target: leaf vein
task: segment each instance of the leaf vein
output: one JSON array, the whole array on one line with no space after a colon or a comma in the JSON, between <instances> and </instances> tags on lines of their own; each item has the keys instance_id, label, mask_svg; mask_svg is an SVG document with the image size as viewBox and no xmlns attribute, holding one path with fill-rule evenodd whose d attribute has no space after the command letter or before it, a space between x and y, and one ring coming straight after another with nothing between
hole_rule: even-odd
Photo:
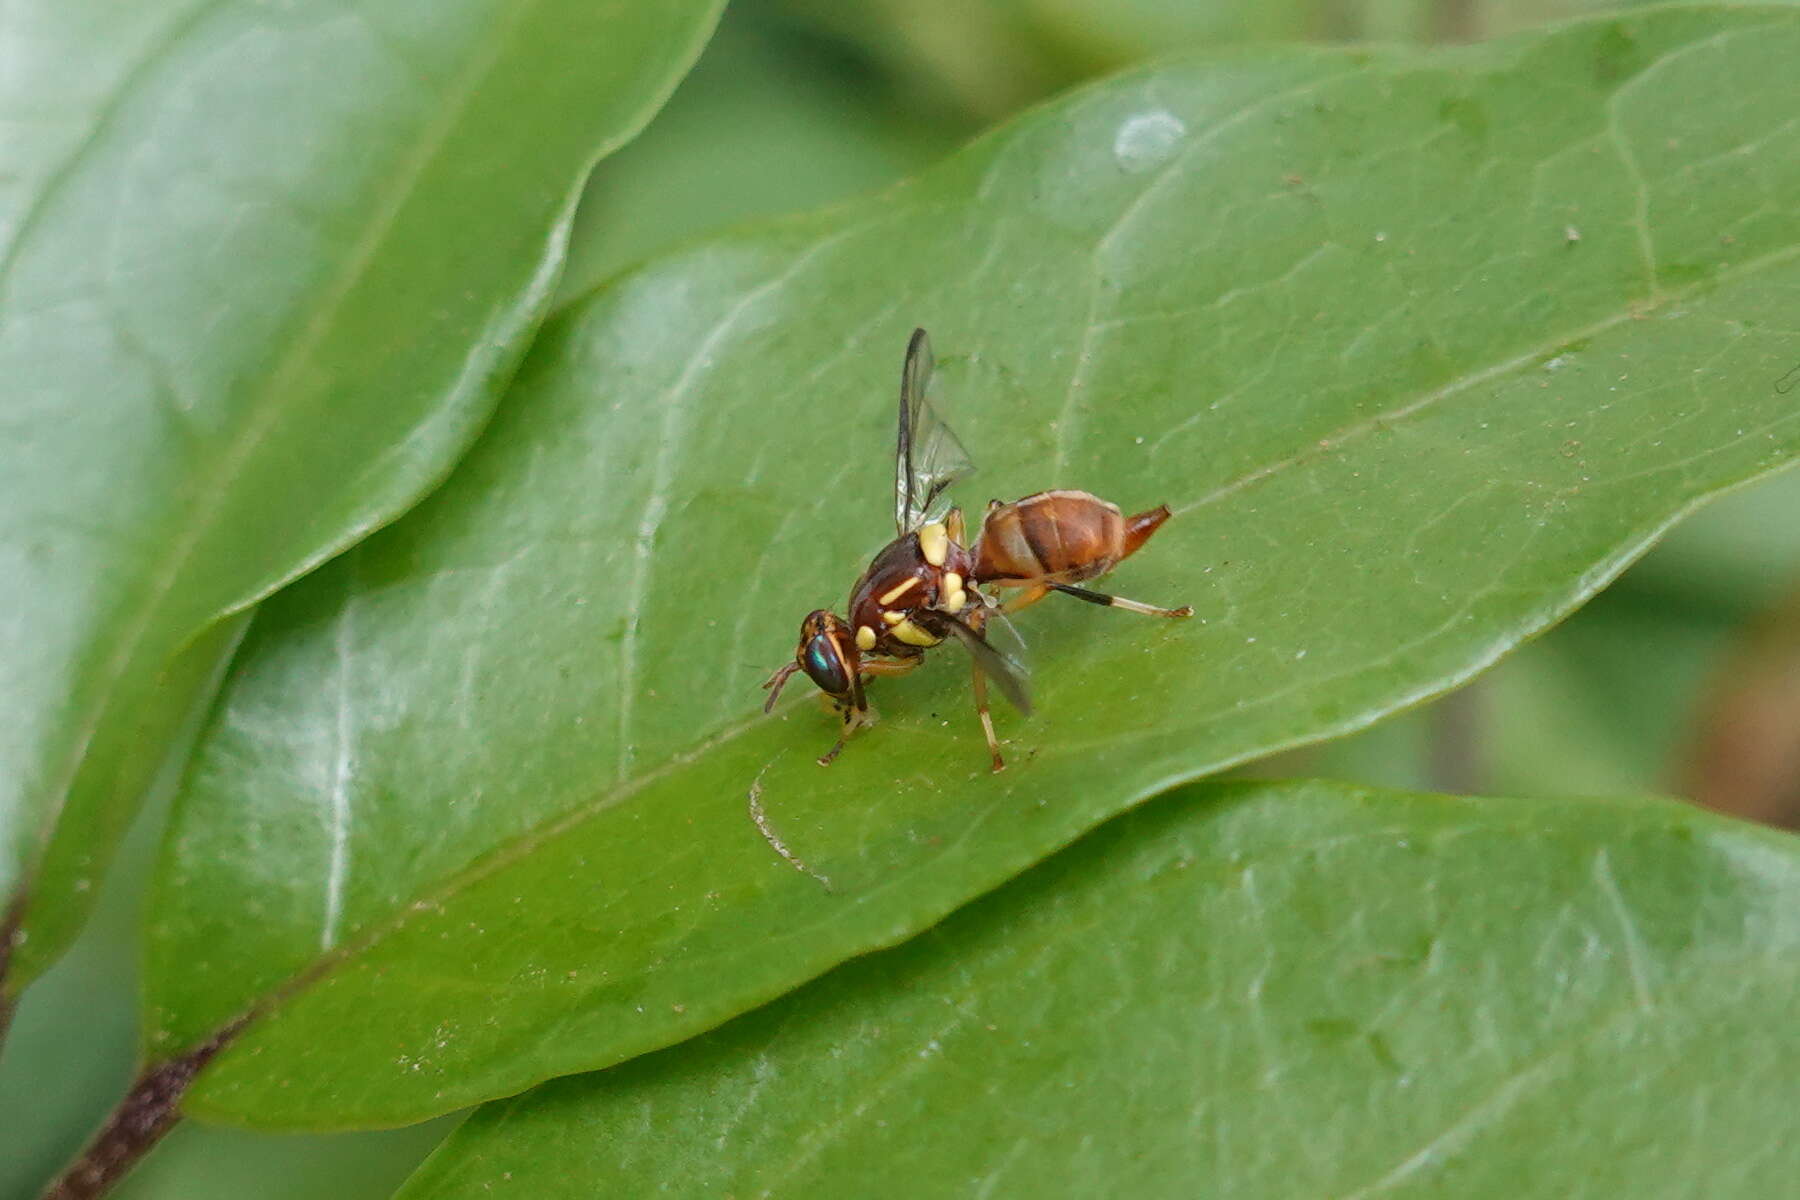
<instances>
[{"instance_id":1,"label":"leaf vein","mask_svg":"<svg viewBox=\"0 0 1800 1200\"><path fill-rule=\"evenodd\" d=\"M652 472L651 490L636 528L631 578L626 591L626 627L620 655L620 703L617 729L618 747L616 778L622 782L630 777L635 757L632 739L636 715L639 625L651 582L655 536L667 512L668 498L674 486L674 459L688 431L679 420L692 396L694 385L728 335L758 301L789 284L818 257L867 226L854 225L813 245L774 277L743 294L719 320L689 358L680 374L661 398L662 419L658 449Z\"/></svg>"},{"instance_id":2,"label":"leaf vein","mask_svg":"<svg viewBox=\"0 0 1800 1200\"><path fill-rule=\"evenodd\" d=\"M1050 477L1054 486L1060 486L1073 440L1078 397L1094 354L1093 339L1099 324L1099 302L1104 289L1103 264L1115 239L1131 226L1157 193L1185 166L1192 155L1232 129L1263 114L1267 110L1290 102L1355 73L1349 70L1341 70L1277 92L1235 111L1186 143L1117 216L1095 244L1088 257L1089 279L1089 303L1080 346L1073 364L1060 411L1054 423L1056 431L1055 452Z\"/></svg>"}]
</instances>

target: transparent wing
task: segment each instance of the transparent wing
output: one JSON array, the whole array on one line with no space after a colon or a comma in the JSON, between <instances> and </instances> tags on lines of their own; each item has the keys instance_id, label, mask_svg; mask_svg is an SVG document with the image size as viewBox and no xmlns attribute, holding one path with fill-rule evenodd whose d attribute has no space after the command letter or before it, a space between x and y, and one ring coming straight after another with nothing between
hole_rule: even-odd
<instances>
[{"instance_id":1,"label":"transparent wing","mask_svg":"<svg viewBox=\"0 0 1800 1200\"><path fill-rule=\"evenodd\" d=\"M951 632L969 651L984 674L994 681L1007 698L1022 714L1030 715L1029 674L1023 641L1006 617L993 608L985 611L985 630L980 632L959 618L950 616L947 623Z\"/></svg>"},{"instance_id":2,"label":"transparent wing","mask_svg":"<svg viewBox=\"0 0 1800 1200\"><path fill-rule=\"evenodd\" d=\"M925 329L913 331L903 366L896 451L896 531L905 534L929 522L941 519L949 507L948 488L973 470L973 464L953 432L934 411L929 398L935 361Z\"/></svg>"},{"instance_id":3,"label":"transparent wing","mask_svg":"<svg viewBox=\"0 0 1800 1200\"><path fill-rule=\"evenodd\" d=\"M988 643L1008 660L1022 677L1029 679L1032 665L1032 660L1025 641L1014 624L1001 610L997 601L988 604L984 610L982 632Z\"/></svg>"}]
</instances>

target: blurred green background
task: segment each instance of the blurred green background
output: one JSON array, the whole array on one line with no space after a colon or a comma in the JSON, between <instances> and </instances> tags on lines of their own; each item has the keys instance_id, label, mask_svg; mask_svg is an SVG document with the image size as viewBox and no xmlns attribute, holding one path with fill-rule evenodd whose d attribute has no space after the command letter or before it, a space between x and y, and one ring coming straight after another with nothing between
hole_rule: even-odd
<instances>
[{"instance_id":1,"label":"blurred green background","mask_svg":"<svg viewBox=\"0 0 1800 1200\"><path fill-rule=\"evenodd\" d=\"M698 66L639 140L602 164L578 214L562 298L585 294L631 263L722 227L830 203L893 183L1019 109L1091 77L1160 54L1258 40L1456 41L1477 39L1611 6L1551 0L1269 0L995 0L982 6L943 0L762 0L734 3ZM1242 771L1249 776L1315 775L1407 788L1549 796L1672 792L1751 819L1800 825L1800 520L1800 472L1790 472L1700 511L1590 606L1462 691L1347 740L1291 753ZM0 1196L28 1196L76 1150L134 1072L137 905L167 804L148 805L81 943L24 998L0 1070L0 1129L6 1129ZM453 1117L417 1128L372 1134L284 1138L188 1125L177 1130L117 1193L124 1197L386 1197L454 1122Z\"/></svg>"}]
</instances>

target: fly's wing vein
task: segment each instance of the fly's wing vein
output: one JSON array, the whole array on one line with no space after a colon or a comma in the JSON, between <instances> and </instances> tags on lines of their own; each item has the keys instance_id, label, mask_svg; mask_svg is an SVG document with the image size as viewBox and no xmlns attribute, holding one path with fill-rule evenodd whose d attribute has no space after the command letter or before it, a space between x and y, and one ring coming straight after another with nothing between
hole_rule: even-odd
<instances>
[{"instance_id":1,"label":"fly's wing vein","mask_svg":"<svg viewBox=\"0 0 1800 1200\"><path fill-rule=\"evenodd\" d=\"M955 434L938 415L929 399L935 364L928 335L922 327L913 332L903 365L896 450L896 532L902 536L944 516L949 507L948 489L973 470L973 464Z\"/></svg>"},{"instance_id":2,"label":"fly's wing vein","mask_svg":"<svg viewBox=\"0 0 1800 1200\"><path fill-rule=\"evenodd\" d=\"M978 631L957 617L948 616L946 622L950 631L970 652L980 670L995 682L1006 697L1022 714L1030 715L1029 672L1023 662L998 648ZM1010 639L1017 641L1017 633L1013 631ZM1003 626L1010 631L1010 623Z\"/></svg>"}]
</instances>

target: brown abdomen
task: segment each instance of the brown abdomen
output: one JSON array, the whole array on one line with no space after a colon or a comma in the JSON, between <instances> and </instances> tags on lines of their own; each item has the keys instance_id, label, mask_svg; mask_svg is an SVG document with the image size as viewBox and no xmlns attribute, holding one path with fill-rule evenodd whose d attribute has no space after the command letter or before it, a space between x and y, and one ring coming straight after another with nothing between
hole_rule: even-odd
<instances>
[{"instance_id":1,"label":"brown abdomen","mask_svg":"<svg viewBox=\"0 0 1800 1200\"><path fill-rule=\"evenodd\" d=\"M1028 581L1074 583L1106 573L1125 554L1125 521L1118 507L1083 491L1058 490L1039 493L988 510L976 549L975 578L978 582L1004 584Z\"/></svg>"}]
</instances>

